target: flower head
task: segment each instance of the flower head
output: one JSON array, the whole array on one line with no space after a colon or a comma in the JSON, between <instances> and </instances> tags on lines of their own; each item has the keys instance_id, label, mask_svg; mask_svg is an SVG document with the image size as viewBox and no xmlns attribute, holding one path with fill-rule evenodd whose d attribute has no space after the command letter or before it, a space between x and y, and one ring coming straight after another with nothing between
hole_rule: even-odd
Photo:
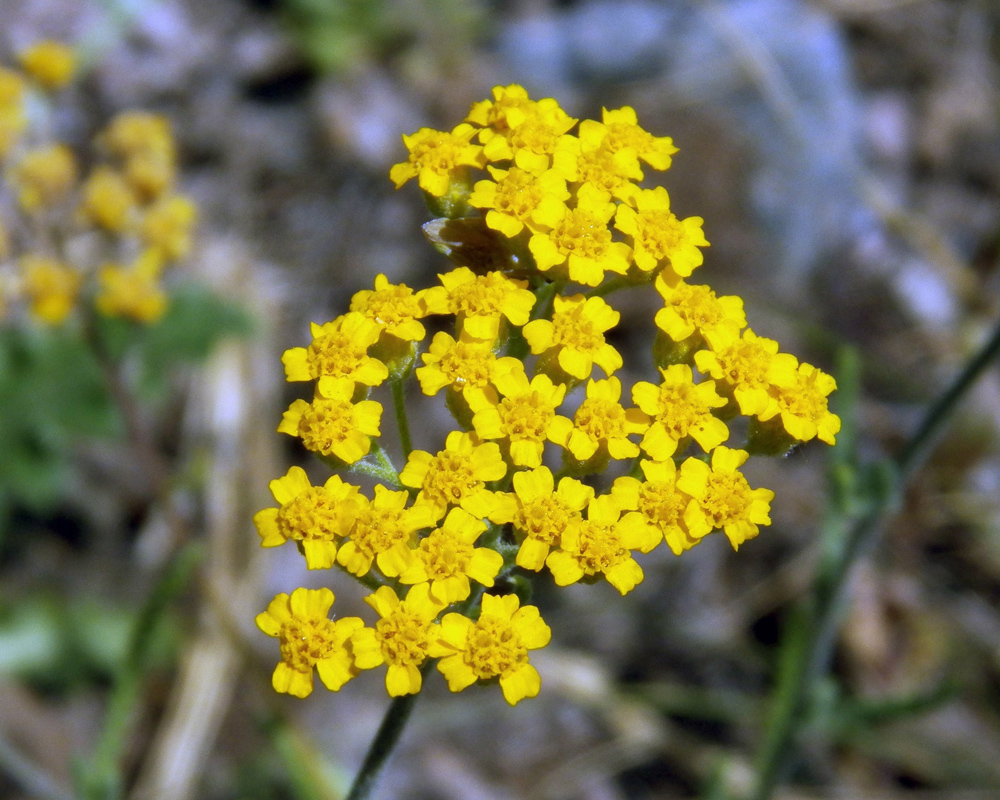
<instances>
[{"instance_id":1,"label":"flower head","mask_svg":"<svg viewBox=\"0 0 1000 800\"><path fill-rule=\"evenodd\" d=\"M683 342L698 333L710 342L736 335L747 325L741 298L734 296L717 297L708 286L690 285L682 281L668 280L662 272L657 278L655 285L664 300L664 308L657 312L655 319L656 326L674 341Z\"/></svg>"},{"instance_id":2,"label":"flower head","mask_svg":"<svg viewBox=\"0 0 1000 800\"><path fill-rule=\"evenodd\" d=\"M198 214L195 205L186 197L177 194L162 197L152 204L144 214L140 227L140 233L147 246L157 249L166 260L182 259L189 252L191 245L191 232Z\"/></svg>"},{"instance_id":3,"label":"flower head","mask_svg":"<svg viewBox=\"0 0 1000 800\"><path fill-rule=\"evenodd\" d=\"M432 646L432 655L442 658L437 668L445 678L451 691L461 691L479 680L497 678L507 703L514 705L524 698L537 696L542 682L537 671L529 662L528 651L544 647L551 640L551 630L542 620L535 606L521 606L517 595L496 596L487 594L483 596L481 613L475 622L457 613L447 614L435 631L437 639Z\"/></svg>"},{"instance_id":4,"label":"flower head","mask_svg":"<svg viewBox=\"0 0 1000 800\"><path fill-rule=\"evenodd\" d=\"M429 314L456 314L458 331L471 337L489 343L495 341L499 333L502 319L518 327L527 323L536 297L527 287L527 281L513 280L497 271L478 276L466 267L460 267L439 277L443 285L429 289L425 296Z\"/></svg>"},{"instance_id":5,"label":"flower head","mask_svg":"<svg viewBox=\"0 0 1000 800\"><path fill-rule=\"evenodd\" d=\"M512 526L521 544L516 559L517 566L537 572L541 570L550 551L561 546L562 538L568 529L583 522L582 512L594 497L594 489L573 478L563 477L556 491L552 473L547 467L541 466L534 469L515 473L512 482L517 505L512 521Z\"/></svg>"},{"instance_id":6,"label":"flower head","mask_svg":"<svg viewBox=\"0 0 1000 800\"><path fill-rule=\"evenodd\" d=\"M409 152L407 161L394 165L390 171L390 177L397 189L416 176L421 189L435 197L444 197L448 192L452 178L456 172L465 167L481 167L485 165L481 146L472 144L471 139L476 131L472 126L464 123L459 125L450 132L439 131L428 128L422 128L413 134L403 136L403 142Z\"/></svg>"},{"instance_id":7,"label":"flower head","mask_svg":"<svg viewBox=\"0 0 1000 800\"><path fill-rule=\"evenodd\" d=\"M619 402L622 390L621 383L616 377L599 381L589 380L586 391L586 398L578 408L574 417L573 426L559 443L569 451L577 461L584 462L592 458L610 455L614 459L632 458L639 454L639 446L627 438L631 435L645 432L649 423L646 417L638 408L624 409Z\"/></svg>"},{"instance_id":8,"label":"flower head","mask_svg":"<svg viewBox=\"0 0 1000 800\"><path fill-rule=\"evenodd\" d=\"M552 156L559 146L563 137L578 121L568 116L553 98L545 98L534 103L511 105L503 110L503 126L488 133L484 131L479 134L484 143L483 154L489 162L510 161L519 168L535 175L540 175L552 166Z\"/></svg>"},{"instance_id":9,"label":"flower head","mask_svg":"<svg viewBox=\"0 0 1000 800\"><path fill-rule=\"evenodd\" d=\"M375 277L374 290L363 290L353 294L349 310L359 312L378 324L383 333L404 341L422 341L426 335L424 325L418 321L429 314L424 298L425 291L415 292L404 284L395 285L390 283L384 274L380 274Z\"/></svg>"},{"instance_id":10,"label":"flower head","mask_svg":"<svg viewBox=\"0 0 1000 800\"><path fill-rule=\"evenodd\" d=\"M256 617L256 624L263 633L279 639L281 659L272 675L272 685L276 691L304 698L312 692L314 667L327 688L335 692L359 672L348 645L352 634L363 628L363 621L355 616L332 621L327 616L335 598L333 592L325 588L314 590L299 588L290 595L283 593L276 595L265 611Z\"/></svg>"},{"instance_id":11,"label":"flower head","mask_svg":"<svg viewBox=\"0 0 1000 800\"><path fill-rule=\"evenodd\" d=\"M637 124L637 115L632 107L626 106L616 110L602 109L602 126L606 132L600 144L614 152L626 149L631 150L637 157L657 170L666 170L671 166L672 156L677 150L670 137L655 137Z\"/></svg>"},{"instance_id":12,"label":"flower head","mask_svg":"<svg viewBox=\"0 0 1000 800\"><path fill-rule=\"evenodd\" d=\"M24 280L25 290L31 302L31 312L43 322L53 325L58 325L66 319L72 310L83 279L81 274L66 265L53 259L35 255L26 255L21 260L20 264Z\"/></svg>"},{"instance_id":13,"label":"flower head","mask_svg":"<svg viewBox=\"0 0 1000 800\"><path fill-rule=\"evenodd\" d=\"M544 198L532 217L540 230L531 236L529 246L539 270L557 275L588 286L598 286L607 272L626 274L632 253L627 243L613 241L607 224L615 212L615 207L602 192L586 184L578 193L575 207L571 208L553 196Z\"/></svg>"},{"instance_id":14,"label":"flower head","mask_svg":"<svg viewBox=\"0 0 1000 800\"><path fill-rule=\"evenodd\" d=\"M565 383L572 379L583 380L589 377L595 363L609 376L622 366L622 356L606 341L604 333L619 323L620 314L599 297L586 298L578 294L567 297L557 295L554 299L554 309L551 320L543 319L532 320L522 330L533 354L540 355L538 370L548 373L557 382ZM560 372L568 376L566 380L560 380Z\"/></svg>"},{"instance_id":15,"label":"flower head","mask_svg":"<svg viewBox=\"0 0 1000 800\"><path fill-rule=\"evenodd\" d=\"M734 396L741 413L748 416L758 415L773 416L770 411L776 401L771 394L771 389L793 386L796 380L797 359L791 355L778 352L778 342L757 335L748 327L741 336L731 330L723 332L713 344L713 350L701 350L695 354L695 363L700 371L708 374L718 382L716 387L723 387Z\"/></svg>"},{"instance_id":16,"label":"flower head","mask_svg":"<svg viewBox=\"0 0 1000 800\"><path fill-rule=\"evenodd\" d=\"M602 576L624 596L643 580L643 571L631 555L632 550L651 551L662 539L660 533L649 525L640 513L630 511L623 516L620 503L608 494L597 497L589 503L587 519L579 525L569 527L563 535L561 548L549 554L546 563L557 585L562 586L573 584L585 577Z\"/></svg>"},{"instance_id":17,"label":"flower head","mask_svg":"<svg viewBox=\"0 0 1000 800\"><path fill-rule=\"evenodd\" d=\"M703 264L703 255L698 248L709 246L702 231L703 220L699 217L690 217L680 221L670 210L669 196L663 186L654 189L638 191L634 198L635 208L622 204L616 210L615 227L632 238L633 258L638 268L648 273L668 264L674 274L681 277L688 277L695 268Z\"/></svg>"},{"instance_id":18,"label":"flower head","mask_svg":"<svg viewBox=\"0 0 1000 800\"><path fill-rule=\"evenodd\" d=\"M689 535L684 519L684 513L691 499L676 487L676 468L673 459L662 462L642 460L640 464L645 480L641 481L634 477L624 476L616 479L612 488L612 496L619 501L623 509L638 511L650 525L661 532L668 546L677 556L701 541Z\"/></svg>"},{"instance_id":19,"label":"flower head","mask_svg":"<svg viewBox=\"0 0 1000 800\"><path fill-rule=\"evenodd\" d=\"M308 348L297 347L286 350L282 357L287 379L291 381L313 380L325 376L349 379L359 384L375 387L388 378L388 370L384 364L368 355L368 349L378 341L382 329L377 323L358 312L351 312L321 326L314 323L310 325L313 340Z\"/></svg>"},{"instance_id":20,"label":"flower head","mask_svg":"<svg viewBox=\"0 0 1000 800\"><path fill-rule=\"evenodd\" d=\"M351 402L354 391L354 382L343 378L322 377L318 382L314 399L311 404L303 400L296 400L285 413L277 431L300 437L306 448L327 456L334 456L348 464L353 464L369 452L371 444L370 437L380 435L380 425L382 406L378 402L365 400L355 404Z\"/></svg>"},{"instance_id":21,"label":"flower head","mask_svg":"<svg viewBox=\"0 0 1000 800\"><path fill-rule=\"evenodd\" d=\"M841 419L828 410L828 395L837 388L833 377L806 363L800 363L793 384L786 386L774 386L770 391L776 402L761 420L775 416L780 416L781 423L787 433L795 439L804 442L817 437L828 444L835 445L835 437L841 427Z\"/></svg>"},{"instance_id":22,"label":"flower head","mask_svg":"<svg viewBox=\"0 0 1000 800\"><path fill-rule=\"evenodd\" d=\"M714 530L723 529L735 550L739 545L758 534L760 525L770 524L769 512L773 491L761 488L751 489L746 479L738 469L748 458L747 452L720 446L713 451L711 465L694 458L687 459L682 465L676 483L677 488L693 498L685 510L684 521L691 536L699 539Z\"/></svg>"},{"instance_id":23,"label":"flower head","mask_svg":"<svg viewBox=\"0 0 1000 800\"><path fill-rule=\"evenodd\" d=\"M490 588L503 563L503 557L494 549L473 546L486 528L486 523L461 508L451 508L442 526L420 540L418 547L412 551L413 559L399 577L402 584L411 584L429 581L431 597L443 604L451 604L467 599L471 591L470 578Z\"/></svg>"},{"instance_id":24,"label":"flower head","mask_svg":"<svg viewBox=\"0 0 1000 800\"><path fill-rule=\"evenodd\" d=\"M137 207L137 198L132 188L121 173L107 166L98 166L89 175L83 186L83 197L80 209L84 216L96 224L114 232L120 232L126 229L131 223Z\"/></svg>"},{"instance_id":25,"label":"flower head","mask_svg":"<svg viewBox=\"0 0 1000 800\"><path fill-rule=\"evenodd\" d=\"M361 669L369 669L384 663L388 666L385 682L387 693L393 697L420 692L422 684L420 667L428 657L432 644L433 621L444 607L430 595L429 584L423 583L412 587L401 601L392 588L383 586L364 600L381 616L374 628L361 628L352 636L352 646L357 666Z\"/></svg>"},{"instance_id":26,"label":"flower head","mask_svg":"<svg viewBox=\"0 0 1000 800\"><path fill-rule=\"evenodd\" d=\"M640 409L651 418L650 425L641 442L642 449L654 460L663 461L674 455L680 442L691 436L707 453L729 437L728 428L724 422L712 415L712 409L724 407L727 401L716 393L714 381L704 381L695 385L691 368L683 363L659 370L664 380L659 386L646 382L634 384L632 391L633 400Z\"/></svg>"},{"instance_id":27,"label":"flower head","mask_svg":"<svg viewBox=\"0 0 1000 800\"><path fill-rule=\"evenodd\" d=\"M43 87L52 90L61 88L72 80L76 67L76 57L72 47L52 40L44 40L34 44L19 54L19 59L23 69Z\"/></svg>"},{"instance_id":28,"label":"flower head","mask_svg":"<svg viewBox=\"0 0 1000 800\"><path fill-rule=\"evenodd\" d=\"M557 442L565 439L572 427L572 422L555 411L565 398L566 386L554 384L545 374L536 375L530 382L522 371L512 371L496 378L494 383L502 398L495 405L482 396L470 404L474 415L472 422L478 436L484 440L502 440L502 445L515 466L534 468L540 466L546 440Z\"/></svg>"},{"instance_id":29,"label":"flower head","mask_svg":"<svg viewBox=\"0 0 1000 800\"><path fill-rule=\"evenodd\" d=\"M435 455L419 450L413 450L399 478L404 485L421 490L414 504L429 507L435 521L442 519L450 506L459 506L478 518L490 517L498 513L504 504L504 498L486 488L486 483L503 479L507 473L507 468L502 459L498 445L493 442L480 443L475 434L452 431L447 437L444 449Z\"/></svg>"},{"instance_id":30,"label":"flower head","mask_svg":"<svg viewBox=\"0 0 1000 800\"><path fill-rule=\"evenodd\" d=\"M445 387L462 394L467 402L474 397L483 396L496 403L497 396L494 384L498 376L513 371L523 371L523 364L520 360L510 357L497 358L489 342L462 335L457 341L446 332L440 332L435 335L428 351L421 355L425 366L417 368L416 374L425 395L434 395Z\"/></svg>"},{"instance_id":31,"label":"flower head","mask_svg":"<svg viewBox=\"0 0 1000 800\"><path fill-rule=\"evenodd\" d=\"M67 197L76 182L77 176L76 161L71 150L62 143L34 149L24 154L14 165L10 174L11 182L18 192L18 199L21 206L26 212L32 213L51 208Z\"/></svg>"},{"instance_id":32,"label":"flower head","mask_svg":"<svg viewBox=\"0 0 1000 800\"><path fill-rule=\"evenodd\" d=\"M95 306L100 313L109 316L119 316L150 324L159 320L167 310L168 298L160 280L162 261L158 253L147 250L131 265L125 267L110 263L103 266L98 274L99 290L95 299Z\"/></svg>"},{"instance_id":33,"label":"flower head","mask_svg":"<svg viewBox=\"0 0 1000 800\"><path fill-rule=\"evenodd\" d=\"M505 171L489 165L488 170L494 180L483 180L476 183L468 203L474 207L486 210L485 220L488 227L501 233L509 238L513 238L526 229L534 231L537 227L531 217L545 198L551 197L559 201L567 201L570 196L564 176L555 170L547 170L538 176L515 167Z\"/></svg>"},{"instance_id":34,"label":"flower head","mask_svg":"<svg viewBox=\"0 0 1000 800\"><path fill-rule=\"evenodd\" d=\"M355 521L359 507L358 487L345 483L337 476L333 476L322 486L312 486L305 472L299 467L293 465L283 477L270 482L270 490L280 507L264 509L252 518L260 534L262 547L278 546L289 540L295 541L302 548L308 569L326 569L332 567L336 560L338 539L347 535Z\"/></svg>"},{"instance_id":35,"label":"flower head","mask_svg":"<svg viewBox=\"0 0 1000 800\"><path fill-rule=\"evenodd\" d=\"M359 576L367 574L375 562L382 573L388 577L397 577L412 560L410 551L415 542L415 535L418 530L432 526L435 521L426 506L405 508L409 493L405 491L391 491L379 483L375 488L374 500L370 501L360 494L357 498L359 502L354 523L349 532L349 539L342 544L337 553L337 562L352 574Z\"/></svg>"}]
</instances>

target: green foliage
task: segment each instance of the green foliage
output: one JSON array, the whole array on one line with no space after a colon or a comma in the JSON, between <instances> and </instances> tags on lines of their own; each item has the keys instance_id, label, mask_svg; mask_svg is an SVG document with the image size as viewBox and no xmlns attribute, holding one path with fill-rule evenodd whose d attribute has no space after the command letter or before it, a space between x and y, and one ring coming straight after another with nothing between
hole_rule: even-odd
<instances>
[{"instance_id":1,"label":"green foliage","mask_svg":"<svg viewBox=\"0 0 1000 800\"><path fill-rule=\"evenodd\" d=\"M119 421L106 389L98 364L84 341L69 328L53 329L0 329L0 453L0 540L3 533L9 510L17 504L39 513L50 509L58 498L69 466L69 449L72 441L81 436L110 437L120 431Z\"/></svg>"},{"instance_id":2,"label":"green foliage","mask_svg":"<svg viewBox=\"0 0 1000 800\"><path fill-rule=\"evenodd\" d=\"M179 366L204 360L218 341L227 336L246 336L252 328L250 318L238 307L198 286L180 287L174 294L169 312L154 326L142 326L123 319L99 319L97 337L107 362L103 367L92 346L77 329L68 325L57 328L0 329L0 472L0 544L13 509L20 506L38 514L51 511L60 497L71 465L72 444L85 437L110 438L122 435L123 427L102 370L122 367L139 399L149 402L163 398Z\"/></svg>"}]
</instances>

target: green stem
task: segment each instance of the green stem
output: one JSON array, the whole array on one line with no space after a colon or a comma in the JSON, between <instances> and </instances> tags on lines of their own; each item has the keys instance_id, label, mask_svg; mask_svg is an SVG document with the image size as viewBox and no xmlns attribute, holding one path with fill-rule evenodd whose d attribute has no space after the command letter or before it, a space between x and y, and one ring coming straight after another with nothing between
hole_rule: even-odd
<instances>
[{"instance_id":1,"label":"green stem","mask_svg":"<svg viewBox=\"0 0 1000 800\"><path fill-rule=\"evenodd\" d=\"M110 800L123 796L124 780L121 761L134 715L134 710L140 696L156 630L174 598L185 588L202 552L199 546L189 545L178 553L168 565L143 605L134 621L124 661L116 676L102 730L91 761L78 772L78 794L87 800Z\"/></svg>"},{"instance_id":2,"label":"green stem","mask_svg":"<svg viewBox=\"0 0 1000 800\"><path fill-rule=\"evenodd\" d=\"M597 297L604 297L622 289L635 287L637 284L633 281L628 280L626 276L617 276L592 289L586 293L586 298Z\"/></svg>"},{"instance_id":3,"label":"green stem","mask_svg":"<svg viewBox=\"0 0 1000 800\"><path fill-rule=\"evenodd\" d=\"M404 460L408 459L412 450L412 446L409 425L405 402L405 387L404 380L391 380L391 387L400 441Z\"/></svg>"},{"instance_id":4,"label":"green stem","mask_svg":"<svg viewBox=\"0 0 1000 800\"><path fill-rule=\"evenodd\" d=\"M346 800L368 800L389 757L397 744L419 696L419 692L393 698L371 745L360 770L356 777ZM421 674L424 678L433 665L434 660L427 660L421 668Z\"/></svg>"},{"instance_id":5,"label":"green stem","mask_svg":"<svg viewBox=\"0 0 1000 800\"><path fill-rule=\"evenodd\" d=\"M847 592L854 566L874 547L886 518L896 509L908 480L927 460L935 443L968 391L990 363L1000 355L1000 327L999 323L989 338L944 392L931 404L917 428L894 460L867 473L875 486L874 495L860 512L851 509L853 497L840 498L836 515L828 523L829 541L837 540L835 550L829 552L808 599L800 608L791 627L787 658L778 677L769 723L757 761L757 782L752 796L757 800L769 800L791 767L799 734L808 721L809 703L820 680L827 674L846 604Z\"/></svg>"},{"instance_id":6,"label":"green stem","mask_svg":"<svg viewBox=\"0 0 1000 800\"><path fill-rule=\"evenodd\" d=\"M377 440L372 440L371 449L367 457L352 464L347 470L353 474L366 475L374 478L392 488L398 490L404 488L399 478L399 474Z\"/></svg>"}]
</instances>

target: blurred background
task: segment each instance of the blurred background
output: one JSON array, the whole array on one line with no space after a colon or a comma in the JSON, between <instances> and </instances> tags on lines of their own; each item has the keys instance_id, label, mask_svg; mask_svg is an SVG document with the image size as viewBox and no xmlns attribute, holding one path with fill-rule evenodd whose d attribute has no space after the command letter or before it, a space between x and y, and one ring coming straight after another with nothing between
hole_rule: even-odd
<instances>
[{"instance_id":1,"label":"blurred background","mask_svg":"<svg viewBox=\"0 0 1000 800\"><path fill-rule=\"evenodd\" d=\"M174 476L166 486L153 480L118 425L98 423L105 408L71 419L53 398L80 391L63 361L6 390L0 364L0 705L0 797L70 797L74 773L133 798L338 798L357 769L387 704L380 670L363 675L335 695L320 688L306 701L273 694L268 681L278 649L252 620L275 592L330 584L340 613L370 617L361 589L340 573L309 574L292 548L261 552L251 516L272 503L266 483L297 463L321 481L328 473L292 440L274 432L283 409L306 389L283 381L281 351L308 343L308 323L331 320L379 273L421 289L449 267L419 229L428 216L415 185L394 192L387 169L406 155L399 136L425 126L452 128L495 84L522 83L535 98L553 96L576 118L631 104L646 130L673 138L680 151L663 179L679 216L702 215L710 247L697 281L745 299L751 326L834 375L848 352L860 363L857 458L870 463L893 453L998 317L1000 288L1000 6L990 0L216 0L0 0L0 63L40 38L70 42L83 53L82 75L58 103L64 139L83 142L119 111L138 107L168 116L178 143L182 190L198 203L200 223L183 275L224 297L239 320L219 330L197 364L174 368L138 408L153 450ZM544 680L541 695L511 710L494 687L453 696L433 677L378 791L383 798L585 800L743 796L750 788L790 609L810 587L831 513L827 448L814 443L783 459L754 462L750 483L774 489L773 525L735 554L719 535L677 559L664 547L641 559L646 581L624 599L605 583L556 590L544 576L536 581L536 600L554 633L553 645L532 656ZM819 703L781 798L996 797L1000 789L1000 374L994 367L978 385L851 582L851 605ZM638 290L611 299L624 316L613 341L627 359L622 383L650 379L655 292ZM439 404L414 398L427 420L416 427L415 446L434 450L448 425ZM131 632L147 622L152 630L139 662ZM31 448L19 446L32 397ZM216 311L196 308L187 324L196 328Z\"/></svg>"}]
</instances>

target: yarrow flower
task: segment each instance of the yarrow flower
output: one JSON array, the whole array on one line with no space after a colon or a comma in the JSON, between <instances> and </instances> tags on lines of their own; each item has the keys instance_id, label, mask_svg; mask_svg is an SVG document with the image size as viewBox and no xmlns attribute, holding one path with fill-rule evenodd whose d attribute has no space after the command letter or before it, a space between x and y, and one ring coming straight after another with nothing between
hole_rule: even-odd
<instances>
[{"instance_id":1,"label":"yarrow flower","mask_svg":"<svg viewBox=\"0 0 1000 800\"><path fill-rule=\"evenodd\" d=\"M287 380L314 382L313 400L295 400L278 426L333 467L375 481L373 497L337 477L314 487L299 466L271 484L277 505L254 516L264 547L295 541L313 570L337 566L375 591L364 599L378 617L373 626L325 620L331 601L281 601L261 627L283 641L275 688L303 695L311 686L313 665L332 689L362 670L386 665L385 687L392 698L418 693L432 658L451 691L496 682L510 705L540 693L541 679L528 654L550 643L551 631L526 599L531 585L512 571L549 572L556 587L603 582L623 596L643 581L642 556L664 543L678 557L716 531L737 548L770 522L771 490L751 487L741 469L750 455L777 454L811 438L832 443L841 422L827 407L834 380L748 329L742 299L688 283L707 246L701 217L677 218L665 186L643 186L648 172L668 170L676 150L671 139L641 129L634 108L604 109L601 120L574 120L553 98L532 99L520 85L498 86L450 132L424 128L403 138L407 158L389 172L397 188L416 179L435 218L425 226L426 237L452 265L439 273L440 285L416 291L378 274L373 289L355 293L348 314L311 328L312 342L284 351ZM608 298L619 288L652 284L662 299L650 355L659 372L623 387L623 353L607 339L622 317ZM109 229L141 217L142 191L124 168L94 180L86 212ZM437 452L413 448L411 439L432 434L408 418L406 381L413 377L425 403L441 394L454 426ZM150 122L136 119L108 134L107 147L127 163ZM388 396L399 435L399 448L380 445L382 403L372 398ZM729 449L730 422L747 436L746 450ZM633 460L613 479L601 475L612 460Z\"/></svg>"},{"instance_id":2,"label":"yarrow flower","mask_svg":"<svg viewBox=\"0 0 1000 800\"><path fill-rule=\"evenodd\" d=\"M262 632L279 640L281 659L273 673L272 684L275 691L303 698L312 693L314 668L325 686L332 691L338 691L346 682L359 673L348 643L354 633L364 627L361 618L349 617L332 622L327 615L335 600L333 592L326 588L315 590L299 588L290 595L283 593L276 595L265 611L257 616L256 623Z\"/></svg>"}]
</instances>

